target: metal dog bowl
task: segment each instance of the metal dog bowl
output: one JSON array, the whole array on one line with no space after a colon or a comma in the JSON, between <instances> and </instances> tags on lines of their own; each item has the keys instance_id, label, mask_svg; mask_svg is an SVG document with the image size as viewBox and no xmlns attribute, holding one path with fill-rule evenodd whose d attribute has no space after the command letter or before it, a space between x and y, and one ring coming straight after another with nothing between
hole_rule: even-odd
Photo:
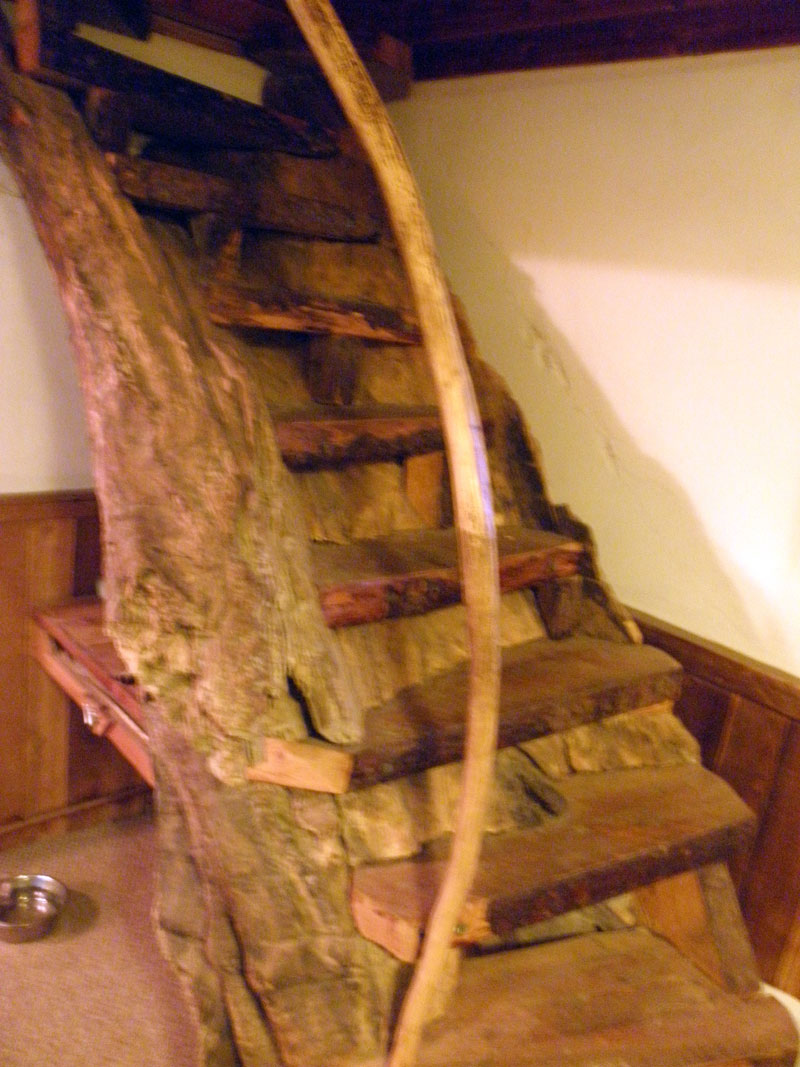
<instances>
[{"instance_id":1,"label":"metal dog bowl","mask_svg":"<svg viewBox=\"0 0 800 1067\"><path fill-rule=\"evenodd\" d=\"M38 939L48 933L67 901L67 891L64 885L46 874L0 876L0 940L11 942L20 942Z\"/></svg>"}]
</instances>

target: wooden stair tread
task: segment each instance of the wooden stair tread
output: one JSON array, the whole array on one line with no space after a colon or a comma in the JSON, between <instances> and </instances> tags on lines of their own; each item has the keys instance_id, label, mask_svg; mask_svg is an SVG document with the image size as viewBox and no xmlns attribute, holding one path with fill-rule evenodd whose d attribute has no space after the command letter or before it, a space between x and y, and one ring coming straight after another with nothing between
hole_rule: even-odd
<instances>
[{"instance_id":1,"label":"wooden stair tread","mask_svg":"<svg viewBox=\"0 0 800 1067\"><path fill-rule=\"evenodd\" d=\"M221 175L119 153L107 153L106 158L122 191L137 203L160 208L193 213L216 212L245 226L309 237L350 241L365 241L374 239L378 231L378 221L364 212L309 196L292 194L283 189L278 181L262 176L258 185Z\"/></svg>"},{"instance_id":2,"label":"wooden stair tread","mask_svg":"<svg viewBox=\"0 0 800 1067\"><path fill-rule=\"evenodd\" d=\"M481 940L490 933L498 935L625 892L655 880L727 858L750 839L755 823L752 812L727 784L697 764L681 765L576 775L554 786L564 802L563 813L546 819L541 825L485 837L479 869L464 912L460 941ZM446 866L443 860L414 859L359 867L353 873L352 908L361 932L392 950L401 924L404 945L414 946L425 926ZM391 930L395 939L374 937Z\"/></svg>"},{"instance_id":3,"label":"wooden stair tread","mask_svg":"<svg viewBox=\"0 0 800 1067\"><path fill-rule=\"evenodd\" d=\"M677 662L659 650L649 646L610 642L583 636L554 641L541 638L503 649L499 736L499 748L677 697L680 689L681 668ZM354 757L353 782L360 785L398 777L462 758L469 673L466 662L419 685L408 687L386 703L368 711L365 718L365 741L351 749Z\"/></svg>"},{"instance_id":4,"label":"wooden stair tread","mask_svg":"<svg viewBox=\"0 0 800 1067\"><path fill-rule=\"evenodd\" d=\"M256 287L235 281L214 280L205 287L206 305L211 319L217 324L234 327L347 336L384 343L401 344L418 344L421 336L416 325L394 308L366 302L328 301L316 296L283 292L279 294L265 293Z\"/></svg>"},{"instance_id":5,"label":"wooden stair tread","mask_svg":"<svg viewBox=\"0 0 800 1067\"><path fill-rule=\"evenodd\" d=\"M396 532L385 537L340 544L317 542L311 545L312 567L326 621L331 628L376 621L384 618L418 614L460 600L461 594L456 537L453 529ZM520 526L506 526L497 529L500 587L502 593L517 590L546 580L575 574L584 551L582 543L549 532Z\"/></svg>"},{"instance_id":6,"label":"wooden stair tread","mask_svg":"<svg viewBox=\"0 0 800 1067\"><path fill-rule=\"evenodd\" d=\"M443 1018L427 1026L418 1061L420 1067L696 1067L748 1060L792 1066L799 1038L787 1012L775 999L759 994L744 998L718 988L666 942L641 928L576 937L520 950L466 960L454 995Z\"/></svg>"},{"instance_id":7,"label":"wooden stair tread","mask_svg":"<svg viewBox=\"0 0 800 1067\"><path fill-rule=\"evenodd\" d=\"M442 425L438 410L433 406L406 408L383 406L344 408L336 406L317 405L312 409L275 413L274 418L276 437L284 460L291 469L300 470L353 462L379 462L443 449Z\"/></svg>"}]
</instances>

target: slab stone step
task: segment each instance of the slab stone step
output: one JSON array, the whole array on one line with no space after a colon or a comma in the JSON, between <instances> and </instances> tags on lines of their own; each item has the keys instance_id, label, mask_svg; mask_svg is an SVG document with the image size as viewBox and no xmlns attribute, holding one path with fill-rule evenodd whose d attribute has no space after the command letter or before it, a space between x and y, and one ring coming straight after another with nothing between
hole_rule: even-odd
<instances>
[{"instance_id":1,"label":"slab stone step","mask_svg":"<svg viewBox=\"0 0 800 1067\"><path fill-rule=\"evenodd\" d=\"M437 409L432 406L409 408L382 406L363 408L319 405L312 409L275 413L274 418L275 433L284 461L294 471L361 462L380 462L441 450L443 443L441 420Z\"/></svg>"},{"instance_id":2,"label":"slab stone step","mask_svg":"<svg viewBox=\"0 0 800 1067\"><path fill-rule=\"evenodd\" d=\"M333 628L422 613L461 600L461 591L455 530L451 529L396 532L386 537L341 544L316 542L311 544L312 568L326 622ZM526 527L515 526L497 528L500 592L511 592L553 579L575 575L584 552L583 544L553 533Z\"/></svg>"},{"instance_id":3,"label":"slab stone step","mask_svg":"<svg viewBox=\"0 0 800 1067\"><path fill-rule=\"evenodd\" d=\"M478 872L460 922L457 940L462 943L480 942L608 898L680 872L726 859L749 842L755 826L754 815L726 783L696 764L669 766L575 775L558 783L554 805L550 787L544 802L561 809L538 826L485 837ZM356 923L362 934L408 962L416 958L421 937L443 877L444 860L413 859L356 868L350 898Z\"/></svg>"},{"instance_id":4,"label":"slab stone step","mask_svg":"<svg viewBox=\"0 0 800 1067\"><path fill-rule=\"evenodd\" d=\"M418 1060L419 1067L698 1067L748 1061L792 1067L798 1038L788 1013L775 999L758 993L745 997L720 989L665 941L641 928L574 937L512 952L496 953L465 961L454 997L443 1018L427 1026Z\"/></svg>"},{"instance_id":5,"label":"slab stone step","mask_svg":"<svg viewBox=\"0 0 800 1067\"><path fill-rule=\"evenodd\" d=\"M553 641L541 638L503 649L498 746L503 747L624 712L675 699L680 691L681 669L678 663L660 650L644 645L620 644L583 636ZM351 749L353 759L352 784L363 785L404 776L429 767L462 759L464 741L464 710L467 704L469 669L465 662L425 682L402 690L393 699L366 712L364 741Z\"/></svg>"}]
</instances>

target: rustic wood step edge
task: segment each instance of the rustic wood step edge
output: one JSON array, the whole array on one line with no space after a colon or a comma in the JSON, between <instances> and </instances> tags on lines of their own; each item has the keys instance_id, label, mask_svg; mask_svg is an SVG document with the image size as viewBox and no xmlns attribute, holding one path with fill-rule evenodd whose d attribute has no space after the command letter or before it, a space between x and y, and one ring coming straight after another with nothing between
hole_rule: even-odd
<instances>
[{"instance_id":1,"label":"rustic wood step edge","mask_svg":"<svg viewBox=\"0 0 800 1067\"><path fill-rule=\"evenodd\" d=\"M408 532L342 545L317 542L311 544L312 564L325 622L332 628L376 622L388 618L416 615L462 601L462 591L454 534L450 531ZM501 593L508 593L577 574L585 549L582 544L545 531L536 531L522 527L502 527L497 530L499 583ZM426 557L426 540L447 532L452 541L436 546L436 561ZM417 543L419 547L418 562L413 559ZM379 563L384 563L383 573L378 572Z\"/></svg>"},{"instance_id":2,"label":"rustic wood step edge","mask_svg":"<svg viewBox=\"0 0 800 1067\"><path fill-rule=\"evenodd\" d=\"M401 409L388 407L346 409L321 406L317 409L275 413L274 420L276 438L284 461L291 470L303 470L361 462L381 462L443 450L442 420L435 407Z\"/></svg>"},{"instance_id":3,"label":"rustic wood step edge","mask_svg":"<svg viewBox=\"0 0 800 1067\"><path fill-rule=\"evenodd\" d=\"M720 1067L742 1061L793 1067L799 1038L788 1011L775 999L762 993L744 997L718 988L666 941L641 928L577 936L508 953L494 953L465 961L456 991L444 1016L426 1028L418 1059L419 1067L450 1067L479 1063L484 1067L619 1067Z\"/></svg>"},{"instance_id":4,"label":"rustic wood step edge","mask_svg":"<svg viewBox=\"0 0 800 1067\"><path fill-rule=\"evenodd\" d=\"M257 191L246 182L171 164L152 161L121 153L107 152L106 158L123 193L139 204L188 213L217 213L241 225L249 227L320 239L364 242L373 240L378 234L379 222L365 213L310 197L286 192L277 181L261 177Z\"/></svg>"},{"instance_id":5,"label":"rustic wood step edge","mask_svg":"<svg viewBox=\"0 0 800 1067\"><path fill-rule=\"evenodd\" d=\"M455 943L478 943L676 874L728 858L751 840L756 822L748 808L723 781L696 764L575 775L554 785L564 801L564 813L546 818L542 825L485 837L479 870L458 927ZM352 877L351 906L358 929L365 936L407 962L414 960L443 869L442 860L413 859L357 868Z\"/></svg>"},{"instance_id":6,"label":"rustic wood step edge","mask_svg":"<svg viewBox=\"0 0 800 1067\"><path fill-rule=\"evenodd\" d=\"M676 699L680 691L681 667L666 653L648 646L614 643L586 637L570 637L558 641L534 640L503 649L500 714L498 747L505 747L621 713ZM366 711L363 743L349 748L354 757L352 784L355 788L405 776L427 768L461 759L464 727L462 714L468 685L468 666L464 662L418 685L407 687L387 702Z\"/></svg>"},{"instance_id":7,"label":"rustic wood step edge","mask_svg":"<svg viewBox=\"0 0 800 1067\"><path fill-rule=\"evenodd\" d=\"M381 343L412 345L420 343L420 335L417 327L394 309L366 303L331 302L316 297L286 293L277 298L260 292L257 288L240 283L213 281L205 285L205 303L211 319L217 324L231 327L345 336Z\"/></svg>"}]
</instances>

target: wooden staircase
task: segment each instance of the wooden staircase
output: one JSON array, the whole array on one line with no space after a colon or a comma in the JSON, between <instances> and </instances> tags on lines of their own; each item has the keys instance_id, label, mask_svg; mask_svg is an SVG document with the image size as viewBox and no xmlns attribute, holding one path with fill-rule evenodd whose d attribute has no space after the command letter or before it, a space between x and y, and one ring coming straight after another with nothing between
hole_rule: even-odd
<instances>
[{"instance_id":1,"label":"wooden staircase","mask_svg":"<svg viewBox=\"0 0 800 1067\"><path fill-rule=\"evenodd\" d=\"M332 743L312 724L306 741L267 738L248 769L251 790L266 782L339 794L342 808L371 823L362 840L387 839L386 847L352 846L351 905L359 933L406 963L415 961L441 878L447 833L412 827L413 847L400 845L378 811L382 788L429 789L462 756L469 668L442 434L405 278L372 182L346 133L326 131L323 143L225 148L206 129L201 144L176 146L153 119L155 88L126 89L124 113L135 128L152 136L146 159L121 152L117 73L96 82L104 96L86 93L87 113L120 186L155 231L177 225L193 235L181 247L211 320L250 344L261 362L273 408L274 436L308 519L310 566L324 620L356 675L363 712L363 738L351 744ZM547 500L536 458L514 407L473 355L494 483L503 636L497 788L513 814L484 841L478 875L452 937L462 965L445 1007L423 1036L418 1063L427 1067L693 1067L729 1064L793 1064L798 1036L778 1003L762 994L724 863L750 840L752 817L728 787L665 742L647 759L639 752L555 777L539 742L573 738L579 730L643 730L666 721L680 685L680 667L666 655L638 642L634 628L600 579L586 530ZM101 632L97 604L42 614L41 661L61 683L73 669L73 694L90 693L108 716L136 713L143 751L143 695Z\"/></svg>"}]
</instances>

